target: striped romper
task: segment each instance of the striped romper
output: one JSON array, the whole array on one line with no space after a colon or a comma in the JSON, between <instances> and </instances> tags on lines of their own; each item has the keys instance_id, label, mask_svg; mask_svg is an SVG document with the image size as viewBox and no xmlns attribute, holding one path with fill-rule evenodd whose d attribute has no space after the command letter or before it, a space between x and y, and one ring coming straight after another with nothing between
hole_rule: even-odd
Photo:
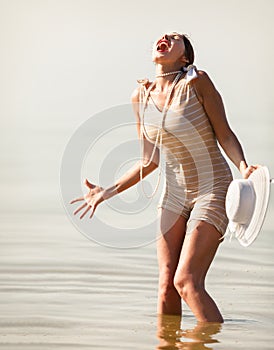
<instances>
[{"instance_id":1,"label":"striped romper","mask_svg":"<svg viewBox=\"0 0 274 350\"><path fill-rule=\"evenodd\" d=\"M187 233L191 232L199 221L204 221L214 225L221 235L225 233L228 222L225 209L225 198L228 186L232 179L231 171L218 146L215 134L205 111L198 99L194 89L184 75L177 84L163 125L161 150L165 160L165 186L158 207L167 209L183 216L187 219ZM155 144L157 133L162 123L162 112L154 102L148 91L147 102L144 106L143 121L144 135L149 141ZM147 92L145 84L141 84L141 104L143 103Z\"/></svg>"}]
</instances>

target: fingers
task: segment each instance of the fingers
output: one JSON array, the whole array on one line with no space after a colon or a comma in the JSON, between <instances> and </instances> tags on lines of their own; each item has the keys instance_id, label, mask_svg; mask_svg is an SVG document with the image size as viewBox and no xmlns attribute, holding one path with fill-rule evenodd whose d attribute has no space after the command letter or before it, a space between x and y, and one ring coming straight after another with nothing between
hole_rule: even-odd
<instances>
[{"instance_id":1,"label":"fingers","mask_svg":"<svg viewBox=\"0 0 274 350\"><path fill-rule=\"evenodd\" d=\"M253 168L249 166L245 171L244 178L247 179L255 169L253 169Z\"/></svg>"},{"instance_id":2,"label":"fingers","mask_svg":"<svg viewBox=\"0 0 274 350\"><path fill-rule=\"evenodd\" d=\"M253 171L259 168L261 166L259 165L252 165L250 166L249 166L252 171Z\"/></svg>"},{"instance_id":3,"label":"fingers","mask_svg":"<svg viewBox=\"0 0 274 350\"><path fill-rule=\"evenodd\" d=\"M87 214L90 209L91 211L91 213L89 218L93 218L92 217L94 213L94 207L89 204L85 202L85 203L76 209L73 213L75 215L80 212L80 211L86 207L87 207L85 211L80 215L80 219L81 219Z\"/></svg>"},{"instance_id":4,"label":"fingers","mask_svg":"<svg viewBox=\"0 0 274 350\"><path fill-rule=\"evenodd\" d=\"M77 202L80 201L84 200L84 197L79 197L77 198L76 198L70 201L69 203L72 204Z\"/></svg>"},{"instance_id":5,"label":"fingers","mask_svg":"<svg viewBox=\"0 0 274 350\"><path fill-rule=\"evenodd\" d=\"M81 214L80 219L81 219L87 214L90 209L91 211L91 213L89 217L91 219L93 217L94 211L94 207L88 204L85 205L87 205L87 209ZM86 206L83 206L76 211L78 212ZM73 213L76 214L76 213L77 212Z\"/></svg>"},{"instance_id":6,"label":"fingers","mask_svg":"<svg viewBox=\"0 0 274 350\"><path fill-rule=\"evenodd\" d=\"M253 166L257 169L263 166L259 164L257 164Z\"/></svg>"},{"instance_id":7,"label":"fingers","mask_svg":"<svg viewBox=\"0 0 274 350\"><path fill-rule=\"evenodd\" d=\"M248 166L245 170L244 178L248 178L254 171L261 167L261 165L257 165L259 164L255 165L252 165Z\"/></svg>"},{"instance_id":8,"label":"fingers","mask_svg":"<svg viewBox=\"0 0 274 350\"><path fill-rule=\"evenodd\" d=\"M87 213L90 209L90 205L87 205L87 209L81 214L80 219L82 219Z\"/></svg>"},{"instance_id":9,"label":"fingers","mask_svg":"<svg viewBox=\"0 0 274 350\"><path fill-rule=\"evenodd\" d=\"M84 183L87 187L91 189L95 187L96 186L91 183L86 179L85 178Z\"/></svg>"},{"instance_id":10,"label":"fingers","mask_svg":"<svg viewBox=\"0 0 274 350\"><path fill-rule=\"evenodd\" d=\"M94 208L92 206L91 210L92 208L91 213L89 217L91 219L93 216L94 212Z\"/></svg>"},{"instance_id":11,"label":"fingers","mask_svg":"<svg viewBox=\"0 0 274 350\"><path fill-rule=\"evenodd\" d=\"M76 209L73 213L75 215L85 208L86 208L80 216L80 220L81 219L87 214L90 209L91 211L90 218L92 217L94 213L94 209L93 205L88 204L87 202L89 199L89 194L85 194L87 195L73 199L68 203L73 204L80 201L84 201L84 203ZM86 179L85 178L84 183L89 189L92 189L96 187L96 186L91 183Z\"/></svg>"},{"instance_id":12,"label":"fingers","mask_svg":"<svg viewBox=\"0 0 274 350\"><path fill-rule=\"evenodd\" d=\"M76 209L73 213L75 215L80 211L87 206L87 205L86 201L85 203Z\"/></svg>"},{"instance_id":13,"label":"fingers","mask_svg":"<svg viewBox=\"0 0 274 350\"><path fill-rule=\"evenodd\" d=\"M85 200L85 197L79 197L77 198L76 198L70 201L69 203L71 204L75 203L79 201ZM84 183L87 187L91 189L95 187L96 186L92 184L86 179L85 178Z\"/></svg>"},{"instance_id":14,"label":"fingers","mask_svg":"<svg viewBox=\"0 0 274 350\"><path fill-rule=\"evenodd\" d=\"M248 169L248 173L251 174L251 173L256 170L261 166L259 165L251 165L246 169Z\"/></svg>"}]
</instances>

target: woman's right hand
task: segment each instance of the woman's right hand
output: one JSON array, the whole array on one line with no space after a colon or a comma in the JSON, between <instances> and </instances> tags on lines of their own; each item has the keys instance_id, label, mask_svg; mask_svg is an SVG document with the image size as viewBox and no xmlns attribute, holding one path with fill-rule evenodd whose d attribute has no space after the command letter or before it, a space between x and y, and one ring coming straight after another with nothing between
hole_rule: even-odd
<instances>
[{"instance_id":1,"label":"woman's right hand","mask_svg":"<svg viewBox=\"0 0 274 350\"><path fill-rule=\"evenodd\" d=\"M242 175L243 178L246 179L257 169L261 167L261 165L249 165L249 166L245 164L244 166L243 164L241 168L240 166L240 171Z\"/></svg>"},{"instance_id":2,"label":"woman's right hand","mask_svg":"<svg viewBox=\"0 0 274 350\"><path fill-rule=\"evenodd\" d=\"M104 190L103 188L93 184L91 184L86 178L84 182L88 189L89 189L88 193L83 196L83 197L76 198L70 201L70 205L71 204L78 202L83 201L85 202L75 210L73 214L75 215L81 211L81 210L85 209L81 215L80 214L80 219L82 219L90 210L90 218L92 217L95 211L97 206L104 200L103 196Z\"/></svg>"}]
</instances>

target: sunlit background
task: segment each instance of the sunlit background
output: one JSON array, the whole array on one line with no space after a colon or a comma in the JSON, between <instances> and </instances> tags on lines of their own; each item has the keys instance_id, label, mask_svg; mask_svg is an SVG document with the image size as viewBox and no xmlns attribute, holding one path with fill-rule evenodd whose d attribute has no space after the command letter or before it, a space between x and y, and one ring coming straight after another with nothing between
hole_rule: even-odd
<instances>
[{"instance_id":1,"label":"sunlit background","mask_svg":"<svg viewBox=\"0 0 274 350\"><path fill-rule=\"evenodd\" d=\"M196 66L208 73L223 96L229 121L243 143L249 161L269 165L273 174L273 124L274 98L273 85L274 71L273 18L274 4L272 0L180 1L165 2L152 0L127 1L61 0L36 1L0 0L0 59L1 127L0 132L1 154L0 190L2 194L1 211L62 211L59 193L59 168L63 152L67 142L77 127L94 114L107 108L129 102L131 93L136 86L136 79L144 77L154 78L154 66L151 62L151 47L154 40L164 32L174 30L189 34L196 52ZM133 115L128 115L129 122L133 120Z\"/></svg>"}]
</instances>

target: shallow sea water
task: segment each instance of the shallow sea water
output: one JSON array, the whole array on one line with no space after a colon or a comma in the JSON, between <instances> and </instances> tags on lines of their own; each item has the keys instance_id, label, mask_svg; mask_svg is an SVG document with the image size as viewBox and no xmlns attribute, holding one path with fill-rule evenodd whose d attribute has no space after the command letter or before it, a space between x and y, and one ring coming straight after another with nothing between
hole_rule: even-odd
<instances>
[{"instance_id":1,"label":"shallow sea water","mask_svg":"<svg viewBox=\"0 0 274 350\"><path fill-rule=\"evenodd\" d=\"M0 187L2 196L0 222L0 349L16 349L114 349L146 350L157 349L200 349L228 350L235 349L264 350L273 349L274 338L273 334L274 312L273 298L274 244L273 216L274 208L273 188L265 223L257 240L248 248L242 247L234 237L230 242L228 237L220 246L207 278L207 288L216 301L226 321L220 326L213 325L202 327L198 325L189 309L184 304L182 319L171 317L160 319L156 315L157 293L157 266L155 242L136 249L110 249L89 240L78 231L67 216L60 197L59 172L64 148L71 134L71 129L35 128L31 131L22 127L16 134L21 144L12 143L12 135L6 134L6 146L10 145L9 154L1 153L1 180ZM270 166L270 172L274 175L274 166L271 153L273 140L261 138L261 148L253 147L249 153ZM102 205L102 212L109 218L113 210ZM136 225L130 216L126 216L128 221L124 224L128 227ZM102 232L99 228L93 232L100 238ZM258 153L260 149L269 150L268 153Z\"/></svg>"},{"instance_id":2,"label":"shallow sea water","mask_svg":"<svg viewBox=\"0 0 274 350\"><path fill-rule=\"evenodd\" d=\"M196 325L195 319L185 305L182 319L174 317L157 318L156 312L157 292L157 267L155 243L136 249L112 249L101 246L88 240L77 231L63 214L27 214L21 215L1 215L0 300L0 349L67 349L71 348L84 349L212 349L273 349L273 322L274 318L273 291L273 231L264 229L255 243L247 249L240 246L235 239L222 243L209 273L207 283L208 289L216 300L225 318L224 325Z\"/></svg>"}]
</instances>

